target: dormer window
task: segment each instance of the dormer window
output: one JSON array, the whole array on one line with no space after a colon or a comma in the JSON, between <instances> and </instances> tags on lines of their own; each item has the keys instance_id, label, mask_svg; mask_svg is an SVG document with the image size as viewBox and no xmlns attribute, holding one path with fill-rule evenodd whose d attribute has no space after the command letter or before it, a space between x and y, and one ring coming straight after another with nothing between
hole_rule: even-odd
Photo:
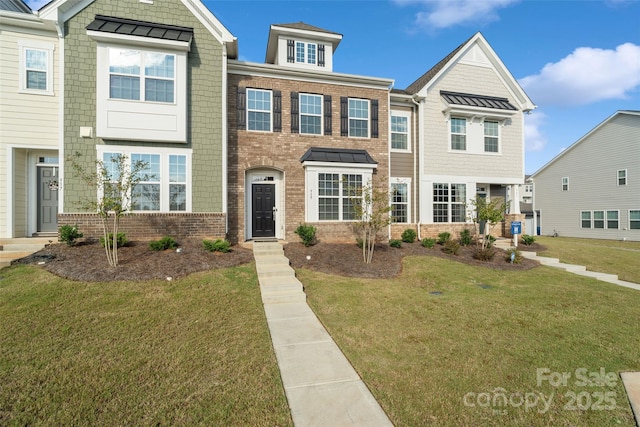
<instances>
[{"instance_id":1,"label":"dormer window","mask_svg":"<svg viewBox=\"0 0 640 427\"><path fill-rule=\"evenodd\" d=\"M267 48L266 63L302 69L330 72L333 70L333 53L342 39L342 35L303 23L299 22L290 24L276 24L271 26Z\"/></svg>"},{"instance_id":2,"label":"dormer window","mask_svg":"<svg viewBox=\"0 0 640 427\"><path fill-rule=\"evenodd\" d=\"M317 45L314 43L307 43L299 41L295 42L296 49L295 62L298 63L303 63L315 65L317 60Z\"/></svg>"}]
</instances>

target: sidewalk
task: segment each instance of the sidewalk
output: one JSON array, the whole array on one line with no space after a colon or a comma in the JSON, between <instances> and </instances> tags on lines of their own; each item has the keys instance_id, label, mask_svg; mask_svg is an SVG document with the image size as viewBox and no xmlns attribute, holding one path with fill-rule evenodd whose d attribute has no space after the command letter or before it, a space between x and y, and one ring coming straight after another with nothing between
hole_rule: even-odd
<instances>
[{"instance_id":1,"label":"sidewalk","mask_svg":"<svg viewBox=\"0 0 640 427\"><path fill-rule=\"evenodd\" d=\"M387 416L354 369L307 304L302 283L297 280L279 242L253 242L253 249L265 312L286 395L294 424L300 426L393 426Z\"/></svg>"}]
</instances>

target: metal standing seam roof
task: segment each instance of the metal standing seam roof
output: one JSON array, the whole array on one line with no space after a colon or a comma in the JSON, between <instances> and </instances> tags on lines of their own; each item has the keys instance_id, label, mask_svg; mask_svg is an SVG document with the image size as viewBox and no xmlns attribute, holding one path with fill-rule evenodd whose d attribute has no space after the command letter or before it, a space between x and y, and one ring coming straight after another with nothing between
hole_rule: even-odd
<instances>
[{"instance_id":1,"label":"metal standing seam roof","mask_svg":"<svg viewBox=\"0 0 640 427\"><path fill-rule=\"evenodd\" d=\"M177 41L190 43L193 37L193 28L168 25L156 23L140 21L100 15L96 15L95 19L85 28L89 30L117 34Z\"/></svg>"},{"instance_id":2,"label":"metal standing seam roof","mask_svg":"<svg viewBox=\"0 0 640 427\"><path fill-rule=\"evenodd\" d=\"M323 148L316 147L310 147L301 158L300 162L310 161L323 162L351 163L362 164L378 164L369 154L366 150L356 149Z\"/></svg>"},{"instance_id":3,"label":"metal standing seam roof","mask_svg":"<svg viewBox=\"0 0 640 427\"><path fill-rule=\"evenodd\" d=\"M444 91L440 91L440 95L450 104L477 107L496 109L515 111L517 111L516 107L510 103L508 99L496 97L472 94L459 93Z\"/></svg>"}]
</instances>

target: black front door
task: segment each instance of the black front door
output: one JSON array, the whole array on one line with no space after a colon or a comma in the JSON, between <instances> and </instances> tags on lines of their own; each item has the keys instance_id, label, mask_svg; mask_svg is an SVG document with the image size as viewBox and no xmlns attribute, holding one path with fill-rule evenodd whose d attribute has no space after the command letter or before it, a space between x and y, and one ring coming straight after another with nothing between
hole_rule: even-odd
<instances>
[{"instance_id":1,"label":"black front door","mask_svg":"<svg viewBox=\"0 0 640 427\"><path fill-rule=\"evenodd\" d=\"M274 214L275 200L275 184L253 184L252 189L252 237L275 237L275 218Z\"/></svg>"}]
</instances>

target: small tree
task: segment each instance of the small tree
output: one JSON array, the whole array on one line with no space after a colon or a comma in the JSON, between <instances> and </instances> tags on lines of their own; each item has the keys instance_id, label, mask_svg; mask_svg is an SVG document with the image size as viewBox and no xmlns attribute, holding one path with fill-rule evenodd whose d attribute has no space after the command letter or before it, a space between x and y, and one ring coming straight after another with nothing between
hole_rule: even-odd
<instances>
[{"instance_id":1,"label":"small tree","mask_svg":"<svg viewBox=\"0 0 640 427\"><path fill-rule=\"evenodd\" d=\"M350 205L353 210L352 218L358 221L354 225L354 230L362 241L363 259L366 264L371 263L376 243L378 239L379 232L391 223L392 219L390 213L392 210L390 203L389 192L382 189L374 187L371 181L364 185L357 187L351 187L347 189Z\"/></svg>"},{"instance_id":2,"label":"small tree","mask_svg":"<svg viewBox=\"0 0 640 427\"><path fill-rule=\"evenodd\" d=\"M91 187L96 188L97 192L97 199L90 199L79 203L83 208L97 211L102 224L107 260L110 266L118 266L118 247L117 240L120 218L131 210L132 197L138 184L142 181L149 180L150 175L142 173L148 169L148 164L142 161L130 162L125 154L115 154L106 163L101 160L95 160L96 171L86 171L80 161L81 154L77 152L68 159L75 174Z\"/></svg>"},{"instance_id":3,"label":"small tree","mask_svg":"<svg viewBox=\"0 0 640 427\"><path fill-rule=\"evenodd\" d=\"M485 197L476 196L475 199L471 201L471 218L474 223L474 227L477 235L481 234L479 228L481 223L485 223L484 231L478 244L482 250L487 250L491 243L489 236L494 226L505 219L504 218L506 207L506 203L500 199L495 199L488 202Z\"/></svg>"}]
</instances>

